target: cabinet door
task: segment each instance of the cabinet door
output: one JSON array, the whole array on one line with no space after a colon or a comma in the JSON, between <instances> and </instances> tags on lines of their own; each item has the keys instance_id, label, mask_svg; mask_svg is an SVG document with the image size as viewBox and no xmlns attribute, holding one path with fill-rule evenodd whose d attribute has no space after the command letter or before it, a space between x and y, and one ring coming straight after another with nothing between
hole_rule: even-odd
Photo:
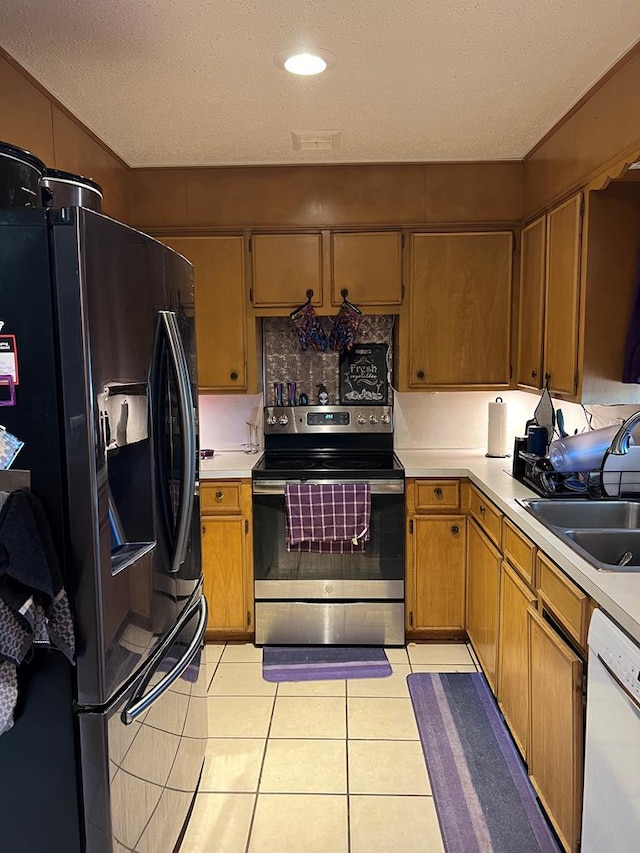
<instances>
[{"instance_id":1,"label":"cabinet door","mask_svg":"<svg viewBox=\"0 0 640 853\"><path fill-rule=\"evenodd\" d=\"M433 387L507 387L510 382L511 272L512 266L512 232L488 233L422 234L414 235L412 242L410 301L409 385L414 388Z\"/></svg>"},{"instance_id":2,"label":"cabinet door","mask_svg":"<svg viewBox=\"0 0 640 853\"><path fill-rule=\"evenodd\" d=\"M583 662L541 617L535 610L529 608L530 680L531 721L528 760L530 778L566 850L574 851L578 850L580 831L584 736L582 688Z\"/></svg>"},{"instance_id":3,"label":"cabinet door","mask_svg":"<svg viewBox=\"0 0 640 853\"><path fill-rule=\"evenodd\" d=\"M239 517L220 517L202 516L202 556L204 583L204 590L209 607L208 631L231 632L245 632L250 629L246 594L247 548L246 538L248 525L246 519Z\"/></svg>"},{"instance_id":4,"label":"cabinet door","mask_svg":"<svg viewBox=\"0 0 640 853\"><path fill-rule=\"evenodd\" d=\"M199 389L205 391L243 391L247 388L245 309L244 288L243 238L238 237L190 237L162 238L163 242L187 258L194 265L196 343Z\"/></svg>"},{"instance_id":5,"label":"cabinet door","mask_svg":"<svg viewBox=\"0 0 640 853\"><path fill-rule=\"evenodd\" d=\"M517 383L521 386L540 389L543 383L543 345L544 323L545 269L546 241L546 220L544 216L527 225L522 232L521 238L520 291L518 319L518 340Z\"/></svg>"},{"instance_id":6,"label":"cabinet door","mask_svg":"<svg viewBox=\"0 0 640 853\"><path fill-rule=\"evenodd\" d=\"M467 598L466 627L476 653L493 691L496 692L499 596L501 561L501 555L481 530L475 521L471 519L468 524L467 581Z\"/></svg>"},{"instance_id":7,"label":"cabinet door","mask_svg":"<svg viewBox=\"0 0 640 853\"><path fill-rule=\"evenodd\" d=\"M582 203L582 194L578 193L547 214L547 243L544 352L545 372L551 390L573 396L577 391L578 324Z\"/></svg>"},{"instance_id":8,"label":"cabinet door","mask_svg":"<svg viewBox=\"0 0 640 853\"><path fill-rule=\"evenodd\" d=\"M453 516L444 518L414 518L413 568L415 597L411 610L413 618L411 627L415 630L438 629L445 631L460 631L464 630L465 602L465 572L466 520L464 516Z\"/></svg>"},{"instance_id":9,"label":"cabinet door","mask_svg":"<svg viewBox=\"0 0 640 853\"><path fill-rule=\"evenodd\" d=\"M313 234L253 235L251 239L252 266L253 272L253 307L280 307L293 308L305 302L307 289L313 290L312 304L317 306L322 304L322 243L321 234Z\"/></svg>"},{"instance_id":10,"label":"cabinet door","mask_svg":"<svg viewBox=\"0 0 640 853\"><path fill-rule=\"evenodd\" d=\"M500 591L500 614L498 660L498 690L497 694L500 706L522 755L526 760L529 729L529 647L527 610L535 600L535 594L528 589L511 567L503 561Z\"/></svg>"},{"instance_id":11,"label":"cabinet door","mask_svg":"<svg viewBox=\"0 0 640 853\"><path fill-rule=\"evenodd\" d=\"M400 305L402 301L402 236L400 232L382 232L380 233L333 233L332 238L332 280L331 301L334 306L342 303L341 289L348 289L348 300L359 306Z\"/></svg>"}]
</instances>

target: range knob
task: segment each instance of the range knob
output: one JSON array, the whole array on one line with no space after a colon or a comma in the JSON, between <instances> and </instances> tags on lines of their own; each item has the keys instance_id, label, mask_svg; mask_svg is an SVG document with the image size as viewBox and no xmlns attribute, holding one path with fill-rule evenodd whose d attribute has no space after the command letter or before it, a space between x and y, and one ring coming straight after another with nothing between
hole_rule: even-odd
<instances>
[{"instance_id":1,"label":"range knob","mask_svg":"<svg viewBox=\"0 0 640 853\"><path fill-rule=\"evenodd\" d=\"M382 414L380 418L380 422L384 424L389 424L391 420L391 415L387 412L386 412Z\"/></svg>"},{"instance_id":2,"label":"range knob","mask_svg":"<svg viewBox=\"0 0 640 853\"><path fill-rule=\"evenodd\" d=\"M361 414L360 413L357 417L357 422L359 425L363 425L366 424L366 418Z\"/></svg>"},{"instance_id":3,"label":"range knob","mask_svg":"<svg viewBox=\"0 0 640 853\"><path fill-rule=\"evenodd\" d=\"M376 424L378 423L378 419L376 415L372 413L371 413L369 417L369 422L372 424Z\"/></svg>"},{"instance_id":4,"label":"range knob","mask_svg":"<svg viewBox=\"0 0 640 853\"><path fill-rule=\"evenodd\" d=\"M281 414L278 419L278 423L283 426L287 425L289 420L288 416L285 414Z\"/></svg>"},{"instance_id":5,"label":"range knob","mask_svg":"<svg viewBox=\"0 0 640 853\"><path fill-rule=\"evenodd\" d=\"M271 414L269 414L266 419L266 423L271 426L276 424L277 420L275 415Z\"/></svg>"}]
</instances>

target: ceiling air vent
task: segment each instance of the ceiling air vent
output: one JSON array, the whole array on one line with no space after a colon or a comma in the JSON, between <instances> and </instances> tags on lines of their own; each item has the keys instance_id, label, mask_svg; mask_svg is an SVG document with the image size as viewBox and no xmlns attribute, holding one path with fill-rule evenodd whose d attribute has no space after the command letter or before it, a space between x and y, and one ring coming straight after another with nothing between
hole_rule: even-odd
<instances>
[{"instance_id":1,"label":"ceiling air vent","mask_svg":"<svg viewBox=\"0 0 640 853\"><path fill-rule=\"evenodd\" d=\"M305 151L327 151L339 149L341 142L341 131L293 131L292 136L293 146L294 150Z\"/></svg>"}]
</instances>

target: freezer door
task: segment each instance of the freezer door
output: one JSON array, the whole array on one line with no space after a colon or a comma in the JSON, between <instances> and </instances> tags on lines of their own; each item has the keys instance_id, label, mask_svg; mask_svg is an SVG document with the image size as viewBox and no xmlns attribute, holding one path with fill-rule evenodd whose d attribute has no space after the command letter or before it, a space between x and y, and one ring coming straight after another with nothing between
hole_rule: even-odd
<instances>
[{"instance_id":1,"label":"freezer door","mask_svg":"<svg viewBox=\"0 0 640 853\"><path fill-rule=\"evenodd\" d=\"M164 470L157 464L160 436L156 434L153 392L158 319L165 300L165 273L170 250L153 239L93 211L71 208L52 214L54 258L67 464L70 559L66 571L78 636L78 700L81 705L106 704L154 652L175 625L180 611L175 573L158 530L158 477Z\"/></svg>"},{"instance_id":2,"label":"freezer door","mask_svg":"<svg viewBox=\"0 0 640 853\"><path fill-rule=\"evenodd\" d=\"M135 853L155 853L172 850L183 828L199 783L207 744L207 676L204 662L203 645L207 614L205 598L201 597L185 613L175 635L153 660L135 687L104 713L79 713L86 840L86 853L109 853L124 848Z\"/></svg>"}]
</instances>

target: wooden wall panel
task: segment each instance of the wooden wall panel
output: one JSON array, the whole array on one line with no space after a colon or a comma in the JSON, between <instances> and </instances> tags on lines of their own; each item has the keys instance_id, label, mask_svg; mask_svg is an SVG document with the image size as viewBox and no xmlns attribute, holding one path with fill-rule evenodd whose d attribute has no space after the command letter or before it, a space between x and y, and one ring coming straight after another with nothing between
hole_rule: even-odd
<instances>
[{"instance_id":1,"label":"wooden wall panel","mask_svg":"<svg viewBox=\"0 0 640 853\"><path fill-rule=\"evenodd\" d=\"M344 166L234 167L191 169L133 169L131 175L132 220L138 227L153 229L176 228L212 230L253 228L271 230L292 228L389 227L430 223L518 222L521 214L521 165L517 163L453 164L374 164Z\"/></svg>"},{"instance_id":2,"label":"wooden wall panel","mask_svg":"<svg viewBox=\"0 0 640 853\"><path fill-rule=\"evenodd\" d=\"M522 162L426 164L426 205L424 221L430 223L444 222L461 223L511 222L520 220L522 205Z\"/></svg>"},{"instance_id":3,"label":"wooden wall panel","mask_svg":"<svg viewBox=\"0 0 640 853\"><path fill-rule=\"evenodd\" d=\"M586 100L525 158L523 174L523 215L528 218L564 195L586 183L611 164L631 153L640 154L640 46L631 52L613 73L597 86Z\"/></svg>"},{"instance_id":4,"label":"wooden wall panel","mask_svg":"<svg viewBox=\"0 0 640 853\"><path fill-rule=\"evenodd\" d=\"M91 136L85 132L81 125L61 110L58 106L53 105L53 124L55 155L55 167L70 172L94 179L102 186L104 194L103 212L125 222L129 221L128 188L126 184L128 170L99 143Z\"/></svg>"},{"instance_id":5,"label":"wooden wall panel","mask_svg":"<svg viewBox=\"0 0 640 853\"><path fill-rule=\"evenodd\" d=\"M61 169L93 178L104 188L104 212L125 222L130 221L129 210L128 167L76 119L71 116L45 89L0 48L0 140L25 148L38 156L48 167Z\"/></svg>"},{"instance_id":6,"label":"wooden wall panel","mask_svg":"<svg viewBox=\"0 0 640 853\"><path fill-rule=\"evenodd\" d=\"M52 120L52 106L50 100L26 77L4 58L0 54L0 140L27 149L44 161L46 165L53 165L54 158Z\"/></svg>"}]
</instances>

